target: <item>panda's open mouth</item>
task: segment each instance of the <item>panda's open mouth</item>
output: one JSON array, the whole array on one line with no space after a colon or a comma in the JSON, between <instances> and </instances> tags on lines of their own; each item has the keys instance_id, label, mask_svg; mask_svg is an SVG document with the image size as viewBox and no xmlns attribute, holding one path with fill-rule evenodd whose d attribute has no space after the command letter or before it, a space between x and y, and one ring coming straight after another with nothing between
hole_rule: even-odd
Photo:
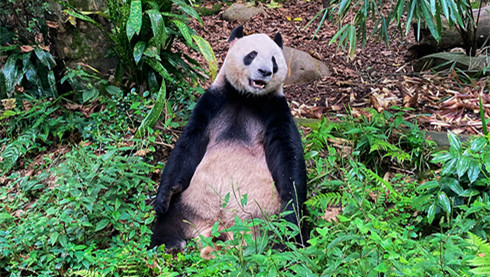
<instances>
[{"instance_id":1,"label":"panda's open mouth","mask_svg":"<svg viewBox=\"0 0 490 277\"><path fill-rule=\"evenodd\" d=\"M250 85L255 88L260 89L264 89L267 84L268 83L262 80L254 80L250 79Z\"/></svg>"}]
</instances>

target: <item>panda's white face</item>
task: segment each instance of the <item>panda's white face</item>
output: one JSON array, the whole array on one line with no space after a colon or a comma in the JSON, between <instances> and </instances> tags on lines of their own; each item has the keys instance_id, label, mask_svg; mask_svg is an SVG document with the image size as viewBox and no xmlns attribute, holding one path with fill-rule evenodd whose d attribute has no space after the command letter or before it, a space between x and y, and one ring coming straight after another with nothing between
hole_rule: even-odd
<instances>
[{"instance_id":1,"label":"panda's white face","mask_svg":"<svg viewBox=\"0 0 490 277\"><path fill-rule=\"evenodd\" d=\"M278 94L282 94L282 84L287 74L287 65L281 48L268 36L264 34L253 34L233 41L231 48L228 53L219 75L223 75L239 92L261 95L273 92L277 92Z\"/></svg>"}]
</instances>

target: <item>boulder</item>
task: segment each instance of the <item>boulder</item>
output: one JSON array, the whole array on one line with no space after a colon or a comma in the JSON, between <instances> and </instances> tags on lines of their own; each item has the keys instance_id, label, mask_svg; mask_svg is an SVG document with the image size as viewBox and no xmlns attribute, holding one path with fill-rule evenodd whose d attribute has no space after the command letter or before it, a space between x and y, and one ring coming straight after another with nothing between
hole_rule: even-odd
<instances>
[{"instance_id":1,"label":"boulder","mask_svg":"<svg viewBox=\"0 0 490 277\"><path fill-rule=\"evenodd\" d=\"M305 52L288 47L284 46L283 51L288 67L288 73L285 81L285 85L298 84L302 84L311 82L325 76L329 76L329 69L324 63Z\"/></svg>"},{"instance_id":2,"label":"boulder","mask_svg":"<svg viewBox=\"0 0 490 277\"><path fill-rule=\"evenodd\" d=\"M222 17L225 20L231 22L237 21L241 23L243 23L249 20L254 16L260 13L265 13L264 9L261 7L254 6L254 4L252 3L244 3L246 4L239 3L235 3L232 5L227 9L223 12Z\"/></svg>"}]
</instances>

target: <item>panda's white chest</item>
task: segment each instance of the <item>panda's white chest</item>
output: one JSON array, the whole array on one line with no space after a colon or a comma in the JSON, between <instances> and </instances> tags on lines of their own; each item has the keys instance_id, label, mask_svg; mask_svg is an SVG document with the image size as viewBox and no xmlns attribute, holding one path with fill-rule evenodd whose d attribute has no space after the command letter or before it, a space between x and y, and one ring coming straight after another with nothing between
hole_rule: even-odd
<instances>
[{"instance_id":1,"label":"panda's white chest","mask_svg":"<svg viewBox=\"0 0 490 277\"><path fill-rule=\"evenodd\" d=\"M267 164L263 145L264 129L260 121L245 110L226 109L210 124L209 131L210 140L205 154L201 162L198 166L191 180L189 188L182 193L182 199L187 205L200 211L200 217L213 222L217 220L232 223L235 214L241 218L264 217L263 213L272 214L277 212L279 208L279 201L278 194ZM245 196L247 204L243 205Z\"/></svg>"}]
</instances>

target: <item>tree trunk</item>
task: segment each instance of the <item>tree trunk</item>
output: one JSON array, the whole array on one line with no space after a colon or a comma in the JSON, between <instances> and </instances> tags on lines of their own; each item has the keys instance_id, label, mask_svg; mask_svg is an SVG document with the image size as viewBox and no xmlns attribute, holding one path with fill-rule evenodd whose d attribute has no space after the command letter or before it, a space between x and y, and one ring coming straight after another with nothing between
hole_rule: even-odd
<instances>
[{"instance_id":1,"label":"tree trunk","mask_svg":"<svg viewBox=\"0 0 490 277\"><path fill-rule=\"evenodd\" d=\"M443 27L441 40L438 43L431 34L428 28L420 28L420 38L417 44L410 47L409 52L418 57L424 56L433 53L457 47L466 47L473 48L472 51L476 52L475 46L471 44L470 37L463 38L455 26L449 27L446 20L443 19L442 23ZM477 27L476 34L472 34L471 30L467 36L476 35L476 47L489 46L490 44L490 6L482 7L480 15L479 22ZM415 36L417 39L417 24L412 24ZM476 20L478 13L478 8L472 11ZM471 27L467 29L473 29Z\"/></svg>"}]
</instances>

